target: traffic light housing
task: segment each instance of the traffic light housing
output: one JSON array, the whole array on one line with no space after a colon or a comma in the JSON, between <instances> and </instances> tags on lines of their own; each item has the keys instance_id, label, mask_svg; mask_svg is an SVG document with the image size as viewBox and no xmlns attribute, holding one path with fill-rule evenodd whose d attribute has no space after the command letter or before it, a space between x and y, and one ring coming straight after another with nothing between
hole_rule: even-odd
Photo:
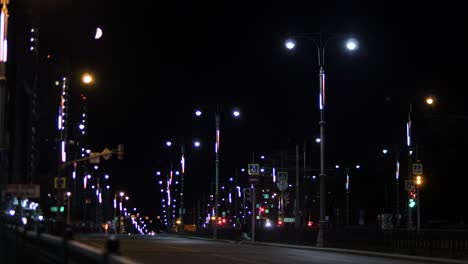
<instances>
[{"instance_id":1,"label":"traffic light housing","mask_svg":"<svg viewBox=\"0 0 468 264\"><path fill-rule=\"evenodd\" d=\"M246 199L248 202L252 202L252 189L250 188L245 188L245 195Z\"/></svg>"},{"instance_id":2,"label":"traffic light housing","mask_svg":"<svg viewBox=\"0 0 468 264\"><path fill-rule=\"evenodd\" d=\"M117 157L119 160L123 160L124 148L123 144L119 144L118 146L117 153Z\"/></svg>"}]
</instances>

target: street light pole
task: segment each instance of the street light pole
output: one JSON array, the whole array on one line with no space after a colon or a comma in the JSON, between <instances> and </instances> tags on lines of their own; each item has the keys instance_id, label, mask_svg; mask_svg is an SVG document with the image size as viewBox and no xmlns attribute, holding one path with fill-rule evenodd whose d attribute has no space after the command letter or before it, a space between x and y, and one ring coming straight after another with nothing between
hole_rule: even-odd
<instances>
[{"instance_id":1,"label":"street light pole","mask_svg":"<svg viewBox=\"0 0 468 264\"><path fill-rule=\"evenodd\" d=\"M325 49L327 44L330 39L344 37L347 35L339 34L327 34L327 38L323 39L322 36L322 32L317 34L296 34L296 36L305 38L312 41L315 45L317 49L319 72L319 103L320 119L319 123L320 129L320 172L319 176L320 184L320 210L319 229L317 237L317 247L324 247L324 230L328 222L325 218L326 212L326 188L325 157L325 86ZM354 50L358 48L358 42L354 39L349 39L346 44L347 48L350 50ZM293 49L296 45L293 40L288 40L285 44L288 49ZM313 35L318 35L318 39L311 37Z\"/></svg>"},{"instance_id":2,"label":"street light pole","mask_svg":"<svg viewBox=\"0 0 468 264\"><path fill-rule=\"evenodd\" d=\"M185 212L184 205L184 183L185 163L185 159L184 155L185 149L183 143L181 146L181 183L180 202L180 228L180 232L183 232L184 230L184 216Z\"/></svg>"},{"instance_id":3,"label":"street light pole","mask_svg":"<svg viewBox=\"0 0 468 264\"><path fill-rule=\"evenodd\" d=\"M324 247L324 230L327 224L327 220L325 219L326 211L326 189L325 158L325 92L325 80L324 61L325 47L322 47L322 35L320 34L319 44L317 48L319 64L319 101L320 119L319 123L320 129L320 172L319 176L320 186L320 210L319 229L317 239L317 247Z\"/></svg>"},{"instance_id":4,"label":"street light pole","mask_svg":"<svg viewBox=\"0 0 468 264\"><path fill-rule=\"evenodd\" d=\"M219 153L220 127L219 129L220 123L220 114L217 110L215 117L216 127L216 132L215 153L215 195L214 214L215 218L214 225L213 238L217 240L217 227L218 213L219 191Z\"/></svg>"},{"instance_id":5,"label":"street light pole","mask_svg":"<svg viewBox=\"0 0 468 264\"><path fill-rule=\"evenodd\" d=\"M408 180L410 183L410 185L413 185L413 180L411 168L412 164L412 160L411 155L412 155L411 140L411 130L412 124L411 120L412 104L409 105L408 118L407 125L406 130L407 128L407 133L408 161L407 176ZM407 227L408 229L412 229L413 225L412 216L412 209L409 204L407 204L408 212ZM409 199L409 192L408 194L408 201Z\"/></svg>"},{"instance_id":6,"label":"street light pole","mask_svg":"<svg viewBox=\"0 0 468 264\"><path fill-rule=\"evenodd\" d=\"M120 198L119 209L119 232L120 234L123 233L122 215L123 204L123 200L124 192L120 192L119 194Z\"/></svg>"}]
</instances>

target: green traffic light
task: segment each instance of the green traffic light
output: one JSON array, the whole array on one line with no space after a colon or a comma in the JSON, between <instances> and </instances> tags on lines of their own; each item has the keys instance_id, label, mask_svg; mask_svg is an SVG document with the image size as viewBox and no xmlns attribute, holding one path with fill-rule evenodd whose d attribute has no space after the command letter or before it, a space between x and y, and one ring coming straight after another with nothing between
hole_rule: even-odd
<instances>
[{"instance_id":1,"label":"green traffic light","mask_svg":"<svg viewBox=\"0 0 468 264\"><path fill-rule=\"evenodd\" d=\"M415 203L414 199L409 199L409 207L412 208L416 205L416 201Z\"/></svg>"}]
</instances>

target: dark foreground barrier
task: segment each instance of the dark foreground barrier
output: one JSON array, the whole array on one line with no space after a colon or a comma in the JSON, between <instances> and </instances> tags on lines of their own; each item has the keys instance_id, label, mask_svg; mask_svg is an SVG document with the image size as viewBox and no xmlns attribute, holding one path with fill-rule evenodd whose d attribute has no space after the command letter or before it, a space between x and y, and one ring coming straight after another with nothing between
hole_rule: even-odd
<instances>
[{"instance_id":1,"label":"dark foreground barrier","mask_svg":"<svg viewBox=\"0 0 468 264\"><path fill-rule=\"evenodd\" d=\"M73 240L71 229L66 230L63 237L54 236L43 232L38 228L34 231L20 226L0 223L0 263L5 264L27 263L36 264L68 263L93 264L107 263L118 264L134 264L138 263L119 255L119 242L116 236L110 236L107 242L105 251L97 249Z\"/></svg>"},{"instance_id":2,"label":"dark foreground barrier","mask_svg":"<svg viewBox=\"0 0 468 264\"><path fill-rule=\"evenodd\" d=\"M393 253L411 255L446 258L459 259L468 259L468 230L451 230L435 229L413 230L402 229L386 230L382 230L377 228L349 227L347 228L330 228L325 231L325 247L361 250L378 252ZM318 228L308 228L298 229L283 227L275 228L256 228L255 241L258 242L302 245L315 246L317 240ZM218 239L236 239L236 229L230 228L220 228L218 231ZM212 238L212 229L207 229L199 228L192 234L198 236Z\"/></svg>"}]
</instances>

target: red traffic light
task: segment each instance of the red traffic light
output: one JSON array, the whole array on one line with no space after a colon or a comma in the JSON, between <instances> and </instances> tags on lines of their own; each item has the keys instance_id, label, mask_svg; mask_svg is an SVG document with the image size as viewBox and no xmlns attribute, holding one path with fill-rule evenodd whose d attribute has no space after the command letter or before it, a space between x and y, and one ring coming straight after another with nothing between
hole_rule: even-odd
<instances>
[{"instance_id":1,"label":"red traffic light","mask_svg":"<svg viewBox=\"0 0 468 264\"><path fill-rule=\"evenodd\" d=\"M309 227L312 227L314 222L310 220L307 222L307 226Z\"/></svg>"}]
</instances>

